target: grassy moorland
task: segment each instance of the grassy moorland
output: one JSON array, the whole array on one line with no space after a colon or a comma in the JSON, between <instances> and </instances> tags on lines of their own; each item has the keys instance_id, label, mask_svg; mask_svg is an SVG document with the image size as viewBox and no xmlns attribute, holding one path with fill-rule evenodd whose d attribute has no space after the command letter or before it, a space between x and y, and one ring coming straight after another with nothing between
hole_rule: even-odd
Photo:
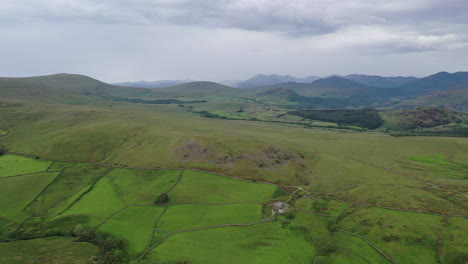
<instances>
[{"instance_id":1,"label":"grassy moorland","mask_svg":"<svg viewBox=\"0 0 468 264\"><path fill-rule=\"evenodd\" d=\"M16 264L33 263L56 264L91 264L90 257L97 254L97 247L87 242L73 242L70 238L54 237L49 238L42 238L30 240L17 241L6 243L0 243L0 262L3 263Z\"/></svg>"},{"instance_id":2,"label":"grassy moorland","mask_svg":"<svg viewBox=\"0 0 468 264\"><path fill-rule=\"evenodd\" d=\"M183 261L194 263L254 263L460 263L468 261L467 208L468 139L460 137L394 137L380 132L339 129L327 121L302 120L278 106L268 108L252 101L240 112L238 106L245 103L230 101L222 93L218 99L209 99L205 106L214 111L226 101L224 114L243 115L247 119L259 108L265 109L264 121L207 118L195 112L203 111L200 103L190 111L175 104L142 104L109 100L80 93L70 98L66 91L46 103L27 97L31 87L25 86L26 91L17 96L9 89L0 104L0 129L7 132L0 139L5 154L0 157L0 238L6 246L42 240L46 237L65 237L71 241L91 242L99 248L98 254L102 263L159 263ZM144 90L129 91L123 88L109 94L121 97L159 99L158 95ZM291 207L283 218L273 216L269 205L278 200L290 202ZM311 122L323 122L322 128L303 125ZM96 89L103 93L113 87L97 85ZM54 252L40 251L39 255L50 258ZM266 122L270 117L283 118L281 122ZM182 100L197 99L194 93ZM386 122L387 126L399 123Z\"/></svg>"}]
</instances>

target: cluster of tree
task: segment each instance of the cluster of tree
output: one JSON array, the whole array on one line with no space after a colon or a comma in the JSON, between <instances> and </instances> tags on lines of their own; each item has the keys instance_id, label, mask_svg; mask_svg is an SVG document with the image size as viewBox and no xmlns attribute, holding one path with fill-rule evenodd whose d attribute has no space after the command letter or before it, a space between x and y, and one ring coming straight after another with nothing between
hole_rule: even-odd
<instances>
[{"instance_id":1,"label":"cluster of tree","mask_svg":"<svg viewBox=\"0 0 468 264\"><path fill-rule=\"evenodd\" d=\"M5 241L26 240L47 237L62 236L71 237L75 237L77 241L88 242L98 246L100 253L100 259L102 264L121 264L128 263L129 260L127 254L127 246L125 241L110 234L96 230L96 229L77 224L74 229L69 227L58 227L47 229L42 229L34 227L23 227L6 234L2 234L0 241Z\"/></svg>"},{"instance_id":2,"label":"cluster of tree","mask_svg":"<svg viewBox=\"0 0 468 264\"><path fill-rule=\"evenodd\" d=\"M437 131L427 131L409 130L395 131L389 132L390 135L395 136L436 136L457 137L468 137L468 127L459 127L444 131L443 130Z\"/></svg>"},{"instance_id":3,"label":"cluster of tree","mask_svg":"<svg viewBox=\"0 0 468 264\"><path fill-rule=\"evenodd\" d=\"M287 114L296 115L307 119L338 123L339 126L347 125L356 126L368 129L374 129L379 127L382 125L383 121L379 114L378 114L377 110L367 108L365 109L361 109L353 110L349 109L341 110L301 110L291 111Z\"/></svg>"},{"instance_id":4,"label":"cluster of tree","mask_svg":"<svg viewBox=\"0 0 468 264\"><path fill-rule=\"evenodd\" d=\"M165 204L169 202L169 197L167 193L161 193L157 198L155 201L155 204Z\"/></svg>"},{"instance_id":5,"label":"cluster of tree","mask_svg":"<svg viewBox=\"0 0 468 264\"><path fill-rule=\"evenodd\" d=\"M192 111L192 112L200 114L202 117L211 118L227 119L231 119L230 118L216 114L208 112L209 111Z\"/></svg>"},{"instance_id":6,"label":"cluster of tree","mask_svg":"<svg viewBox=\"0 0 468 264\"><path fill-rule=\"evenodd\" d=\"M130 264L164 264L191 264L191 262L189 261L184 260L174 261L169 261L151 260L143 260L139 262L133 261L135 262L130 262Z\"/></svg>"},{"instance_id":7,"label":"cluster of tree","mask_svg":"<svg viewBox=\"0 0 468 264\"><path fill-rule=\"evenodd\" d=\"M126 243L122 240L111 235L107 233L102 232L92 228L77 225L73 232L73 236L77 237L78 241L89 242L98 246L101 252L103 264L121 264L128 263L129 259L128 258L126 249L127 249Z\"/></svg>"},{"instance_id":8,"label":"cluster of tree","mask_svg":"<svg viewBox=\"0 0 468 264\"><path fill-rule=\"evenodd\" d=\"M422 107L419 108L397 111L394 114L398 121L397 125L398 130L405 130L421 128L427 128L444 125L451 123L455 123L462 124L465 118L466 121L466 115L461 114L456 112L444 109L437 108L431 107Z\"/></svg>"}]
</instances>

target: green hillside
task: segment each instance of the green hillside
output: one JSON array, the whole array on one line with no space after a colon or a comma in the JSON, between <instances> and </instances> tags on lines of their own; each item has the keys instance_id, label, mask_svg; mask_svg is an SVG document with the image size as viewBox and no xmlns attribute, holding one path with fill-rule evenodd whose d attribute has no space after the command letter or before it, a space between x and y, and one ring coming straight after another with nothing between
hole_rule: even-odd
<instances>
[{"instance_id":1,"label":"green hillside","mask_svg":"<svg viewBox=\"0 0 468 264\"><path fill-rule=\"evenodd\" d=\"M84 76L54 76L8 80L2 79L0 107L0 144L3 150L0 156L0 262L22 264L35 263L90 263L93 255L101 264L207 263L419 263L449 264L468 262L467 235L468 201L466 197L468 168L468 138L446 133L467 127L466 115L446 109L428 108L381 111L370 109L319 109L299 108L300 100L315 100L290 89L251 90L230 88L211 83L201 83L167 88L160 92L124 87L116 89ZM203 99L205 103L181 104L155 104L107 99L111 97L149 100L172 99L183 101ZM279 201L288 205L281 212L276 207ZM295 110L308 114L300 116L288 113ZM63 257L63 262L50 262L58 257ZM82 84L71 83L74 79L83 80ZM45 96L31 93L35 88Z\"/></svg>"},{"instance_id":2,"label":"green hillside","mask_svg":"<svg viewBox=\"0 0 468 264\"><path fill-rule=\"evenodd\" d=\"M397 133L406 133L403 131L410 133L433 135L445 135L452 136L457 135L464 136L468 135L468 115L463 113L453 111L439 108L427 107L404 110L383 111L379 113L385 121L381 128L386 130L393 131Z\"/></svg>"},{"instance_id":3,"label":"green hillside","mask_svg":"<svg viewBox=\"0 0 468 264\"><path fill-rule=\"evenodd\" d=\"M422 95L415 98L406 100L401 103L400 106L406 108L410 108L426 106L442 108L468 113L468 86L451 89L444 91L433 92L428 94Z\"/></svg>"},{"instance_id":4,"label":"green hillside","mask_svg":"<svg viewBox=\"0 0 468 264\"><path fill-rule=\"evenodd\" d=\"M439 72L439 73L422 78L408 83L399 87L400 92L411 94L422 94L430 92L448 90L455 87L464 86L468 85L468 72L457 72L453 73L443 72Z\"/></svg>"},{"instance_id":5,"label":"green hillside","mask_svg":"<svg viewBox=\"0 0 468 264\"><path fill-rule=\"evenodd\" d=\"M158 89L157 91L168 95L186 97L202 97L213 96L234 95L242 93L243 91L239 89L234 88L224 85L212 82L192 82L190 83L182 84L170 87Z\"/></svg>"},{"instance_id":6,"label":"green hillside","mask_svg":"<svg viewBox=\"0 0 468 264\"><path fill-rule=\"evenodd\" d=\"M141 97L150 98L159 97L156 93L149 89L117 86L110 85L83 75L65 74L55 74L55 75L21 78L0 78L0 92L2 98L23 99L34 99L35 101L52 102L60 102L68 104L104 104L103 99L99 96L134 97Z\"/></svg>"},{"instance_id":7,"label":"green hillside","mask_svg":"<svg viewBox=\"0 0 468 264\"><path fill-rule=\"evenodd\" d=\"M417 78L413 77L385 77L373 75L356 74L353 74L349 75L343 76L344 78L360 83L370 86L386 88L392 88L401 86L413 81L417 80Z\"/></svg>"}]
</instances>

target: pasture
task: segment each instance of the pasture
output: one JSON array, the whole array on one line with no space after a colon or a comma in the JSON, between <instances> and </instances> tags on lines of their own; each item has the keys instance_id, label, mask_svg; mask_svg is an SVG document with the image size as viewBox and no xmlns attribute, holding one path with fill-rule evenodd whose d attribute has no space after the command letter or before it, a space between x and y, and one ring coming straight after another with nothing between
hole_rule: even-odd
<instances>
[{"instance_id":1,"label":"pasture","mask_svg":"<svg viewBox=\"0 0 468 264\"><path fill-rule=\"evenodd\" d=\"M113 213L123 208L124 204L116 191L113 187L108 178L102 178L95 184L91 191L84 196L67 210L59 216L61 217L73 215L83 215L90 216L89 226L95 226L108 217Z\"/></svg>"},{"instance_id":2,"label":"pasture","mask_svg":"<svg viewBox=\"0 0 468 264\"><path fill-rule=\"evenodd\" d=\"M262 204L237 204L215 205L185 204L179 205L170 205L167 210L159 221L156 227L157 229L169 232L212 226L224 224L246 224L256 222L261 220L262 208Z\"/></svg>"},{"instance_id":3,"label":"pasture","mask_svg":"<svg viewBox=\"0 0 468 264\"><path fill-rule=\"evenodd\" d=\"M255 225L249 226L216 228L183 233L176 234L170 237L152 251L148 258L164 262L187 261L194 264L227 263L311 263L316 255L313 243L308 235L300 229L293 227L284 227L279 223L260 223Z\"/></svg>"},{"instance_id":4,"label":"pasture","mask_svg":"<svg viewBox=\"0 0 468 264\"><path fill-rule=\"evenodd\" d=\"M47 214L49 209L53 207L57 204L67 199L70 195L78 192L87 186L93 183L106 173L106 169L100 166L87 164L82 164L79 166L75 166L63 167L57 177L41 194L38 198L26 208L27 211L36 216L41 216ZM55 171L56 167L52 166L48 171Z\"/></svg>"},{"instance_id":5,"label":"pasture","mask_svg":"<svg viewBox=\"0 0 468 264\"><path fill-rule=\"evenodd\" d=\"M0 177L6 177L25 174L36 173L41 172L45 172L49 166L53 162L31 158L15 155L4 155L0 157Z\"/></svg>"},{"instance_id":6,"label":"pasture","mask_svg":"<svg viewBox=\"0 0 468 264\"><path fill-rule=\"evenodd\" d=\"M171 202L193 202L216 203L243 202L259 202L268 201L278 196L286 194L286 192L282 192L278 187L270 184L254 183L252 182L233 179L204 172L188 170L184 172L181 180L170 193Z\"/></svg>"},{"instance_id":7,"label":"pasture","mask_svg":"<svg viewBox=\"0 0 468 264\"><path fill-rule=\"evenodd\" d=\"M118 168L120 169L115 169L106 175L106 177L112 185L124 203L129 204L153 204L157 197L162 193L166 193L177 183L182 172L181 170L140 170L124 169Z\"/></svg>"},{"instance_id":8,"label":"pasture","mask_svg":"<svg viewBox=\"0 0 468 264\"><path fill-rule=\"evenodd\" d=\"M149 244L151 240L155 223L158 218L164 211L164 207L156 206L147 206L143 207L129 207L120 212L112 217L99 227L99 230L118 236L126 240L128 244L129 252L132 255L136 255L143 252Z\"/></svg>"},{"instance_id":9,"label":"pasture","mask_svg":"<svg viewBox=\"0 0 468 264\"><path fill-rule=\"evenodd\" d=\"M444 252L446 227L443 226L444 218L439 216L409 212L387 210L379 208L357 208L347 212L348 214L338 223L338 227L363 236L390 255L399 263L412 263L421 261L425 263L434 263L440 261L442 257L438 252ZM463 235L458 241L462 243L466 243L468 237ZM466 221L459 222L461 228L468 228Z\"/></svg>"},{"instance_id":10,"label":"pasture","mask_svg":"<svg viewBox=\"0 0 468 264\"><path fill-rule=\"evenodd\" d=\"M27 216L23 211L24 208L39 195L44 188L57 176L57 173L36 173L38 174L33 174L15 177L5 178L0 178L0 218L4 218L13 221L18 222Z\"/></svg>"},{"instance_id":11,"label":"pasture","mask_svg":"<svg viewBox=\"0 0 468 264\"><path fill-rule=\"evenodd\" d=\"M73 242L71 238L61 237L52 237L48 238L44 238L10 242L6 243L0 242L0 263L17 264L34 264L38 263L45 264L91 264L90 257L97 255L98 253L97 247L90 243L84 242Z\"/></svg>"},{"instance_id":12,"label":"pasture","mask_svg":"<svg viewBox=\"0 0 468 264\"><path fill-rule=\"evenodd\" d=\"M9 134L0 141L7 151L43 157L56 162L13 155L0 156L0 196L2 236L10 239L9 234L24 218L38 216L25 222L17 232L54 230L60 226L73 233L78 224L106 232L127 242L130 259L136 262L152 239L152 248L143 260L158 262L190 261L194 263L215 263L229 258L235 263L391 263L369 243L400 263L461 263L468 260L466 229L467 188L466 175L468 141L464 138L430 137L393 137L381 133L312 129L290 124L205 118L175 105L134 105L113 101L113 107L92 105L68 106L24 102L25 105L10 105L0 108L0 121ZM299 198L291 209L291 223L280 221L244 226L230 226L175 233L188 229L223 224L252 223L261 219L260 204L243 204L247 202L264 203L263 219L273 220L268 206L278 200L287 201L290 195L274 184L265 184L260 181L284 185L290 193L300 187ZM154 204L161 193L168 193L169 204ZM306 229L297 224L308 227L318 243L319 253ZM214 174L219 173L245 179L244 181Z\"/></svg>"}]
</instances>

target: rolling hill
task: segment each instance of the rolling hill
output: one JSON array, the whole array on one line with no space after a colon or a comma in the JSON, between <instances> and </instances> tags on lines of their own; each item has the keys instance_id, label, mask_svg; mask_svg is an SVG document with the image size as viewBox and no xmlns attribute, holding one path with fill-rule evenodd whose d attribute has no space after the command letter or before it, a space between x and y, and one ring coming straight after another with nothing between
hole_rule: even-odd
<instances>
[{"instance_id":1,"label":"rolling hill","mask_svg":"<svg viewBox=\"0 0 468 264\"><path fill-rule=\"evenodd\" d=\"M454 88L444 91L438 91L422 95L415 98L406 100L401 103L398 107L407 108L411 108L424 106L428 106L448 109L468 113L468 86L463 86Z\"/></svg>"},{"instance_id":2,"label":"rolling hill","mask_svg":"<svg viewBox=\"0 0 468 264\"><path fill-rule=\"evenodd\" d=\"M466 183L468 172L467 138L445 137L453 124L468 127L465 115L442 109L428 108L382 112L370 109L321 110L297 109L300 104L318 107L320 103L341 102L358 106L367 92L383 90L336 77L309 84L289 83L263 90L234 88L210 82L196 82L155 90L112 86L84 76L72 75L55 75L30 78L0 79L0 181L0 263L22 263L60 261L64 263L214 263L293 263L464 263L468 257L467 215ZM108 97L149 100L154 97L206 97L210 102L189 107L171 104L153 105L125 101L110 107ZM394 137L372 129L379 124L381 115L386 128L393 131L403 129L413 137ZM229 111L242 115L252 114L251 119L226 119L218 118ZM321 96L310 98L287 86L307 89ZM268 101L290 103L291 108L268 105L253 99ZM211 107L212 118L199 114L203 107ZM245 100L229 100L238 94L250 94ZM279 202L286 205L283 214L273 207ZM291 116L289 110L301 110L303 116ZM277 117L276 121L268 121L267 115ZM82 105L68 105L74 99ZM349 131L345 126L359 126Z\"/></svg>"},{"instance_id":3,"label":"rolling hill","mask_svg":"<svg viewBox=\"0 0 468 264\"><path fill-rule=\"evenodd\" d=\"M294 82L295 83L310 83L320 78L315 76L310 76L303 78L299 78L288 75L277 75L275 74L271 75L267 75L259 74L245 81L240 82L236 84L236 87L241 88L249 88L267 86L278 84Z\"/></svg>"},{"instance_id":4,"label":"rolling hill","mask_svg":"<svg viewBox=\"0 0 468 264\"><path fill-rule=\"evenodd\" d=\"M398 86L399 93L406 95L414 95L423 94L436 91L442 91L461 86L468 86L468 72L460 72L452 73L444 72L440 72L433 75L413 81L399 87Z\"/></svg>"},{"instance_id":5,"label":"rolling hill","mask_svg":"<svg viewBox=\"0 0 468 264\"><path fill-rule=\"evenodd\" d=\"M373 75L355 74L350 74L352 75L341 76L344 78L363 84L370 86L386 88L392 88L400 86L416 80L419 78L413 77L385 77Z\"/></svg>"},{"instance_id":6,"label":"rolling hill","mask_svg":"<svg viewBox=\"0 0 468 264\"><path fill-rule=\"evenodd\" d=\"M221 95L233 95L238 94L243 92L239 89L213 82L200 81L198 82L192 82L178 85L165 88L158 89L157 91L163 94L174 96L200 97L214 96Z\"/></svg>"},{"instance_id":7,"label":"rolling hill","mask_svg":"<svg viewBox=\"0 0 468 264\"><path fill-rule=\"evenodd\" d=\"M33 98L40 101L58 101L68 103L88 103L100 101L99 96L135 97L144 97L153 98L157 96L154 92L148 89L114 86L83 75L67 74L55 74L53 75L32 77L20 78L0 78L0 95L4 98L27 99Z\"/></svg>"},{"instance_id":8,"label":"rolling hill","mask_svg":"<svg viewBox=\"0 0 468 264\"><path fill-rule=\"evenodd\" d=\"M150 81L152 82L145 81L131 82L113 83L113 85L120 86L130 87L149 88L163 88L177 85L186 83L193 82L193 80L161 80L159 81Z\"/></svg>"},{"instance_id":9,"label":"rolling hill","mask_svg":"<svg viewBox=\"0 0 468 264\"><path fill-rule=\"evenodd\" d=\"M358 92L362 92L364 91L368 92L377 90L377 88L368 86L341 77L335 76L330 77L317 80L311 83L290 83L278 84L266 87L264 87L265 89L276 88L287 88L292 90L304 96L313 97L330 97L345 98L350 96Z\"/></svg>"}]
</instances>

